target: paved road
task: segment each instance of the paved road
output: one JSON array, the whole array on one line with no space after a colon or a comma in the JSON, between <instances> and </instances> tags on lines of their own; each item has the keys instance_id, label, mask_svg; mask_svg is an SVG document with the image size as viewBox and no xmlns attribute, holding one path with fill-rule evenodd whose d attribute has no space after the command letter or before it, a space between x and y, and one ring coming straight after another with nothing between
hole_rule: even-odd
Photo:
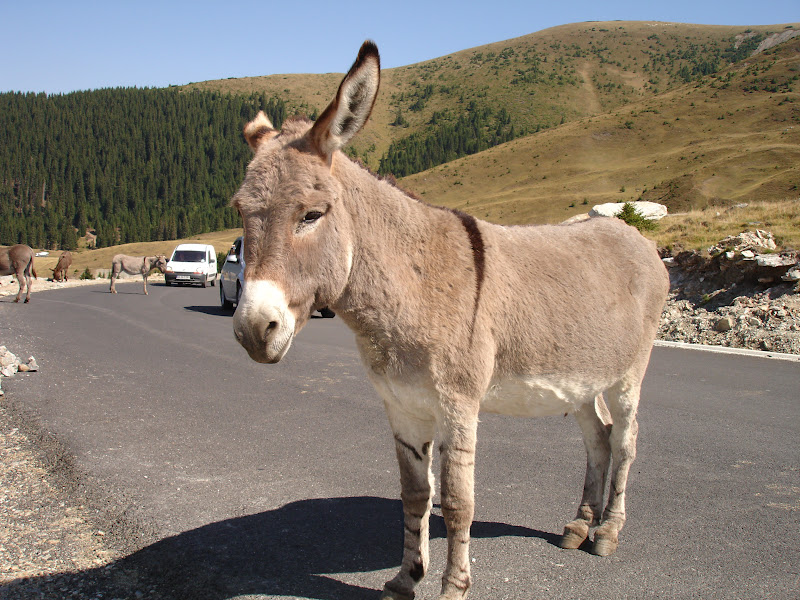
<instances>
[{"instance_id":1,"label":"paved road","mask_svg":"<svg viewBox=\"0 0 800 600\"><path fill-rule=\"evenodd\" d=\"M351 337L339 320L312 319L279 366L253 364L233 339L230 315L217 309L217 288L178 288L152 284L147 298L136 283L127 283L113 297L102 285L36 293L28 306L0 300L0 341L20 356L35 355L42 371L5 380L6 401L25 411L60 439L90 483L109 496L108 515L123 519L131 550L113 566L119 571L134 565L170 598L257 598L372 599L398 566L401 550L401 511L393 445L382 407L365 379ZM629 484L629 519L617 554L602 559L583 551L561 551L555 544L565 522L572 517L582 486L584 454L577 426L571 418L515 419L484 415L479 432L476 523L473 528L473 599L567 598L800 598L800 545L795 541L800 522L800 365L793 363L656 347L644 388L640 416L639 452ZM438 508L432 522L432 571L421 587L420 597L436 598L444 555L444 529Z\"/></svg>"}]
</instances>

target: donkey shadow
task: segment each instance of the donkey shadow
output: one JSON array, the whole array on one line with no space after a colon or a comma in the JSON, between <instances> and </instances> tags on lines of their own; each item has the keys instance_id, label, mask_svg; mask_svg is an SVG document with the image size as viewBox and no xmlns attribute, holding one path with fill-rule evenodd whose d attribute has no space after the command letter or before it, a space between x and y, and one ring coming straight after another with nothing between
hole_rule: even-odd
<instances>
[{"instance_id":1,"label":"donkey shadow","mask_svg":"<svg viewBox=\"0 0 800 600\"><path fill-rule=\"evenodd\" d=\"M0 586L0 598L59 597L64 589L80 590L88 597L128 598L147 590L145 597L168 599L220 600L250 595L309 598L320 600L375 600L378 590L342 582L325 574L362 573L399 567L403 545L402 506L400 501L374 497L299 500L274 510L213 523L159 541L101 568L16 581ZM560 536L528 528L489 522L474 522L471 536L481 538L508 536L539 538L556 545ZM445 538L446 534L442 517L431 515L431 538ZM375 583L382 587L383 578Z\"/></svg>"}]
</instances>

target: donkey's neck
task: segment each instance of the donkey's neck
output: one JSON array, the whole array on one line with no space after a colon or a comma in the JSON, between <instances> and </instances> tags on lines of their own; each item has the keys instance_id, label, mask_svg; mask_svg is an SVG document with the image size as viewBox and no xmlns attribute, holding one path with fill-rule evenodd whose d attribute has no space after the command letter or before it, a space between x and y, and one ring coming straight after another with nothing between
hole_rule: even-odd
<instances>
[{"instance_id":1,"label":"donkey's neck","mask_svg":"<svg viewBox=\"0 0 800 600\"><path fill-rule=\"evenodd\" d=\"M372 343L382 339L393 344L401 344L442 319L446 319L457 303L463 303L465 310L472 311L476 287L476 269L469 231L461 217L450 210L433 207L413 198L389 183L378 179L350 161L341 172L344 194L343 200L353 225L353 255L349 281L335 308L356 333L369 337Z\"/></svg>"}]
</instances>

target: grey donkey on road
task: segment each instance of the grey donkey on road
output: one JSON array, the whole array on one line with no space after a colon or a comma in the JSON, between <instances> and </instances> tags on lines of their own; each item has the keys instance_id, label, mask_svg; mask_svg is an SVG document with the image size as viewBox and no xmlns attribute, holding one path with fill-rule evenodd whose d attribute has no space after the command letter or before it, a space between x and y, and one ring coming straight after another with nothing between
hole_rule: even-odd
<instances>
[{"instance_id":1,"label":"grey donkey on road","mask_svg":"<svg viewBox=\"0 0 800 600\"><path fill-rule=\"evenodd\" d=\"M117 293L115 287L115 281L122 270L130 275L139 274L143 275L143 289L145 294L148 295L147 286L147 281L149 273L154 269L159 269L163 274L166 270L167 260L165 255L138 257L134 257L122 254L118 254L113 257L112 261L110 289L110 293Z\"/></svg>"}]
</instances>

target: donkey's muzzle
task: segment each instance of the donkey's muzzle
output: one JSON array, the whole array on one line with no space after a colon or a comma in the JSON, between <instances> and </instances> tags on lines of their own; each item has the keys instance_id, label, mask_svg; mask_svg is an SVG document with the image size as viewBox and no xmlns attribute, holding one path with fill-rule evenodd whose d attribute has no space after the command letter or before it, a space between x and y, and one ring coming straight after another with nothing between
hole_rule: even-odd
<instances>
[{"instance_id":1,"label":"donkey's muzzle","mask_svg":"<svg viewBox=\"0 0 800 600\"><path fill-rule=\"evenodd\" d=\"M294 335L295 319L288 307L283 293L274 283L265 281L247 282L233 319L234 335L241 345L245 348L252 359L261 363L278 363L289 349Z\"/></svg>"}]
</instances>

